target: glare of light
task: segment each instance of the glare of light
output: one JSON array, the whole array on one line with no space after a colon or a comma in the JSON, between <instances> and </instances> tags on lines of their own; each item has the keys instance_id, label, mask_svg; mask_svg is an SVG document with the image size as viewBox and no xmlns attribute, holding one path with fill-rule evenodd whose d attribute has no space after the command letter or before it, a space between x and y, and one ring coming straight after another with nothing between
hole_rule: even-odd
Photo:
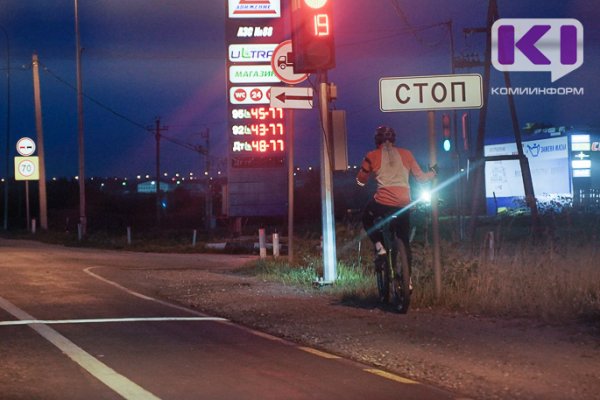
<instances>
[{"instance_id":1,"label":"glare of light","mask_svg":"<svg viewBox=\"0 0 600 400\"><path fill-rule=\"evenodd\" d=\"M420 200L426 203L430 203L431 201L431 192L429 191L424 191L421 193Z\"/></svg>"}]
</instances>

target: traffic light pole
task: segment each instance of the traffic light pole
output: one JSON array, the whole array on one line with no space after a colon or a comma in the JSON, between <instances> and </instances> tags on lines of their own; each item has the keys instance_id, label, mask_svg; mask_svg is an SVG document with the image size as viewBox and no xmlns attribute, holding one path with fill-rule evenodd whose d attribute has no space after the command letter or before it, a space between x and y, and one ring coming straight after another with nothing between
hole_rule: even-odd
<instances>
[{"instance_id":1,"label":"traffic light pole","mask_svg":"<svg viewBox=\"0 0 600 400\"><path fill-rule=\"evenodd\" d=\"M437 178L434 178L431 193L431 209L432 231L433 263L436 298L440 299L442 286L441 279L440 243L439 224L438 195L437 190ZM437 163L437 144L435 132L435 111L428 111L429 148L430 154L430 166L435 166Z\"/></svg>"},{"instance_id":2,"label":"traffic light pole","mask_svg":"<svg viewBox=\"0 0 600 400\"><path fill-rule=\"evenodd\" d=\"M330 284L334 282L337 276L336 269L337 265L335 228L333 196L333 182L331 156L330 148L331 146L331 136L329 118L329 86L327 80L327 76L324 71L321 75L321 82L319 86L319 98L321 129L321 187L322 221L323 265L324 271L323 284Z\"/></svg>"}]
</instances>

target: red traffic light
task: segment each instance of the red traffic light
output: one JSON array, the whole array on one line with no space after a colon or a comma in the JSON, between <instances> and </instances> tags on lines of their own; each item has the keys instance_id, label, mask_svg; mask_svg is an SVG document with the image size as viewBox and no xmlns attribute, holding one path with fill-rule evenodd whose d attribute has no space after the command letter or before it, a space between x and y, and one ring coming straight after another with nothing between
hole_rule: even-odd
<instances>
[{"instance_id":1,"label":"red traffic light","mask_svg":"<svg viewBox=\"0 0 600 400\"><path fill-rule=\"evenodd\" d=\"M292 0L292 40L294 59L294 71L297 73L307 73L330 69L335 66L335 54L333 33L332 26L332 0Z\"/></svg>"}]
</instances>

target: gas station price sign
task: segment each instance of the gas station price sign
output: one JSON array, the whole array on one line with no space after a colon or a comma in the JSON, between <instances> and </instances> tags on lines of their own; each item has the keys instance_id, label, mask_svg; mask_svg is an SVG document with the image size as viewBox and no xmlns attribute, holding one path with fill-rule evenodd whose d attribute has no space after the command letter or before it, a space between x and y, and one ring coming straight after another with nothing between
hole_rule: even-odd
<instances>
[{"instance_id":1,"label":"gas station price sign","mask_svg":"<svg viewBox=\"0 0 600 400\"><path fill-rule=\"evenodd\" d=\"M283 109L270 107L270 93L272 88L284 85L273 70L271 65L274 49L289 36L289 4L281 0L226 0L227 14L225 27L227 55L225 59L227 78L227 115L228 163L227 178L228 184L227 215L231 217L264 216L280 216L287 214L287 153L286 116Z\"/></svg>"}]
</instances>

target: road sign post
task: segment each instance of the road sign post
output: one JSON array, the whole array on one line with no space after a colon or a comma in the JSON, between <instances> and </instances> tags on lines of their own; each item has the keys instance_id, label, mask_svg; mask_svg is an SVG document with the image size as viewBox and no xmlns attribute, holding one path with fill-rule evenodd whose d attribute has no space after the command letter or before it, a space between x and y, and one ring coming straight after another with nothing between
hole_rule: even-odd
<instances>
[{"instance_id":1,"label":"road sign post","mask_svg":"<svg viewBox=\"0 0 600 400\"><path fill-rule=\"evenodd\" d=\"M437 161L437 156L435 130L435 110L468 109L483 107L483 88L481 74L453 74L451 75L421 76L381 78L379 82L380 96L380 108L383 112L428 111L428 129L430 160L430 165L435 165ZM437 179L434 179L432 187L431 209L432 225L433 257L436 298L441 298L441 270L438 201L437 186Z\"/></svg>"}]
</instances>

